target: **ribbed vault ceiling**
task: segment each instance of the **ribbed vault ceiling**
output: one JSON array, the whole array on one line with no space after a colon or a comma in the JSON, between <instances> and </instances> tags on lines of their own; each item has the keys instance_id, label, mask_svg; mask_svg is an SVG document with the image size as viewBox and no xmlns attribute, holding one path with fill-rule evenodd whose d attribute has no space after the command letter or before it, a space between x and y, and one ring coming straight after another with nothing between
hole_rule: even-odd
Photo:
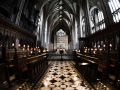
<instances>
[{"instance_id":1,"label":"ribbed vault ceiling","mask_svg":"<svg viewBox=\"0 0 120 90\"><path fill-rule=\"evenodd\" d=\"M47 18L49 23L52 23L50 25L51 31L55 31L60 29L61 28L67 32L69 31L69 27L70 27L69 23L72 23L72 19L75 14L75 10L73 5L72 0L53 0L52 2L52 0L48 2L45 6L46 14L48 15Z\"/></svg>"},{"instance_id":2,"label":"ribbed vault ceiling","mask_svg":"<svg viewBox=\"0 0 120 90\"><path fill-rule=\"evenodd\" d=\"M57 29L63 28L64 29L69 30L70 24L72 24L73 20L73 16L75 16L75 12L74 3L73 5L74 0L40 0L38 4L37 3L37 8L41 10L42 9L44 9L46 16L46 21L47 19L49 24L50 22L49 26L51 29L51 31L53 31Z\"/></svg>"},{"instance_id":3,"label":"ribbed vault ceiling","mask_svg":"<svg viewBox=\"0 0 120 90\"><path fill-rule=\"evenodd\" d=\"M77 11L76 11L79 6L79 8L80 8L84 9L85 3L87 0L38 0L38 5L37 3L36 8L40 10L40 13L42 9L43 10L45 14L45 17L47 18L45 18L48 23L48 27L49 27L51 33L55 33L57 30L62 29L68 34L70 33L71 26L72 26L77 15ZM97 1L99 0L88 0L89 5L91 7L98 4ZM78 4L78 7L77 6Z\"/></svg>"}]
</instances>

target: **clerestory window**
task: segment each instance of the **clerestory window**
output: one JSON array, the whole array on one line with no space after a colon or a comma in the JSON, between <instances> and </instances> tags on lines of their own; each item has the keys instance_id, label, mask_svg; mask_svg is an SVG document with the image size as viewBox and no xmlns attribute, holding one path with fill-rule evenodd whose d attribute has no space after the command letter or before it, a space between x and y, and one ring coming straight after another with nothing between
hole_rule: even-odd
<instances>
[{"instance_id":1,"label":"clerestory window","mask_svg":"<svg viewBox=\"0 0 120 90\"><path fill-rule=\"evenodd\" d=\"M91 33L95 33L97 31L105 29L106 26L105 25L103 12L100 10L96 8L92 10L91 13L91 17L90 15L91 21L91 31L92 29Z\"/></svg>"},{"instance_id":2,"label":"clerestory window","mask_svg":"<svg viewBox=\"0 0 120 90\"><path fill-rule=\"evenodd\" d=\"M108 2L111 12L112 13L114 22L116 23L120 21L120 1L118 0L109 0Z\"/></svg>"},{"instance_id":3,"label":"clerestory window","mask_svg":"<svg viewBox=\"0 0 120 90\"><path fill-rule=\"evenodd\" d=\"M105 25L103 13L102 11L98 10L98 25L100 30L104 29L105 27Z\"/></svg>"}]
</instances>

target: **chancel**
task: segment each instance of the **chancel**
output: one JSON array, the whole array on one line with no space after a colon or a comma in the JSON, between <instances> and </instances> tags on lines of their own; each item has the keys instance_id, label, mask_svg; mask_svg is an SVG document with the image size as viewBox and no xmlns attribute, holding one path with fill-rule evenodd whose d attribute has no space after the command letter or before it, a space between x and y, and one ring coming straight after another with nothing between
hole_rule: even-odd
<instances>
[{"instance_id":1,"label":"chancel","mask_svg":"<svg viewBox=\"0 0 120 90\"><path fill-rule=\"evenodd\" d=\"M120 0L0 0L0 90L120 90Z\"/></svg>"}]
</instances>

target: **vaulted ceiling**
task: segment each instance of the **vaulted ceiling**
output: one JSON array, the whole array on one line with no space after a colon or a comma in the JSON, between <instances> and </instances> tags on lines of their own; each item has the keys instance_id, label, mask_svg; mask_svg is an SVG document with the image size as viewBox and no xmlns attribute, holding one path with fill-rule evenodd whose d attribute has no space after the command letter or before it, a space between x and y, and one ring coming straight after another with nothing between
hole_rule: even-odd
<instances>
[{"instance_id":1,"label":"vaulted ceiling","mask_svg":"<svg viewBox=\"0 0 120 90\"><path fill-rule=\"evenodd\" d=\"M84 9L85 4L87 0L38 0L39 2L36 6L36 8L40 10L40 13L43 9L44 10L44 14L46 18L45 19L47 20L48 24L49 27L51 32L55 31L53 32L55 32L61 28L68 34L70 33L71 26L72 26L76 17L78 10L77 12L77 8L82 8ZM94 5L98 4L97 1L99 0L88 0L90 7L94 6Z\"/></svg>"},{"instance_id":2,"label":"vaulted ceiling","mask_svg":"<svg viewBox=\"0 0 120 90\"><path fill-rule=\"evenodd\" d=\"M73 21L73 17L75 16L75 10L74 5L72 0L52 0L50 1L46 4L44 9L45 9L47 15L48 23L50 23L50 25L49 25L52 31L55 31L60 29L61 27L64 31L65 29L67 33L68 32L70 27L70 23L71 25Z\"/></svg>"}]
</instances>

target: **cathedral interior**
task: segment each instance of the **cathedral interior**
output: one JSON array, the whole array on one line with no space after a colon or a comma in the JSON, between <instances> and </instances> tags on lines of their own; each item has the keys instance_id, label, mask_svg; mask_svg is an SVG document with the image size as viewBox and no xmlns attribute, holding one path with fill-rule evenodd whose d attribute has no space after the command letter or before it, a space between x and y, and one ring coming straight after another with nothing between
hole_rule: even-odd
<instances>
[{"instance_id":1,"label":"cathedral interior","mask_svg":"<svg viewBox=\"0 0 120 90\"><path fill-rule=\"evenodd\" d=\"M120 90L120 0L0 0L0 90Z\"/></svg>"}]
</instances>

